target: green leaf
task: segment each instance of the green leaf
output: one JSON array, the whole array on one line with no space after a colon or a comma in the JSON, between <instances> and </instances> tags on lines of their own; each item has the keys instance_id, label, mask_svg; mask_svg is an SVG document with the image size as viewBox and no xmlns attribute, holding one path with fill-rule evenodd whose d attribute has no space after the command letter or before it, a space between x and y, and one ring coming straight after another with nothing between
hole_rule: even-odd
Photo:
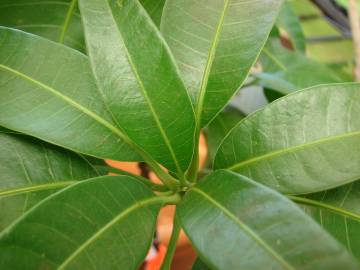
<instances>
[{"instance_id":1,"label":"green leaf","mask_svg":"<svg viewBox=\"0 0 360 270\"><path fill-rule=\"evenodd\" d=\"M191 102L177 70L169 50L156 27L148 16L146 12L137 0L106 1L88 0L81 1L80 6L83 20L88 51L94 73L103 96L113 117L124 132L137 144L159 162L169 169L182 175L189 165L192 158L194 145L194 130L195 122Z\"/></svg>"},{"instance_id":2,"label":"green leaf","mask_svg":"<svg viewBox=\"0 0 360 270\"><path fill-rule=\"evenodd\" d=\"M163 9L165 4L166 0L140 0L141 3L148 13L157 27L160 27L160 24L162 16Z\"/></svg>"},{"instance_id":3,"label":"green leaf","mask_svg":"<svg viewBox=\"0 0 360 270\"><path fill-rule=\"evenodd\" d=\"M297 90L317 85L321 84L343 82L331 69L326 66L311 60L303 58L302 61L295 62L290 66L284 72L280 72L280 77L287 81L292 83L295 86Z\"/></svg>"},{"instance_id":4,"label":"green leaf","mask_svg":"<svg viewBox=\"0 0 360 270\"><path fill-rule=\"evenodd\" d=\"M196 117L201 127L207 125L221 110L242 84L255 61L267 38L281 6L282 0L256 1L222 0L168 0L165 5L161 25L162 32L172 50L196 108Z\"/></svg>"},{"instance_id":5,"label":"green leaf","mask_svg":"<svg viewBox=\"0 0 360 270\"><path fill-rule=\"evenodd\" d=\"M328 66L322 63L317 62L298 52L291 51L283 47L277 39L270 38L263 50L261 56L261 62L264 72L259 74L254 75L261 80L258 83L266 89L265 94L269 99L269 92L272 91L277 92L278 96L285 95L293 91L321 84L335 83L348 81L348 78L339 77L339 72L335 72ZM273 98L268 100L273 101Z\"/></svg>"},{"instance_id":6,"label":"green leaf","mask_svg":"<svg viewBox=\"0 0 360 270\"><path fill-rule=\"evenodd\" d=\"M2 0L0 6L0 25L15 28L42 36L51 40L65 44L81 51L85 51L84 39L80 14L77 7L77 0L62 0L58 1L38 0L34 1L24 0Z\"/></svg>"},{"instance_id":7,"label":"green leaf","mask_svg":"<svg viewBox=\"0 0 360 270\"><path fill-rule=\"evenodd\" d=\"M297 90L299 90L299 88L295 86L295 85L283 78L282 77L283 72L272 73L260 72L262 73L257 73L253 75L258 79L258 84L263 87L265 92L264 92L266 96L269 101L273 101L278 98L291 93ZM276 98L272 98L268 96L268 91L274 92L276 93L270 93L276 95Z\"/></svg>"},{"instance_id":8,"label":"green leaf","mask_svg":"<svg viewBox=\"0 0 360 270\"><path fill-rule=\"evenodd\" d=\"M216 155L215 162L215 168L226 168L238 172L264 184L285 193L311 193L331 188L349 183L360 178L360 117L360 84L343 84L323 85L296 92L282 98L249 116L240 122L225 138Z\"/></svg>"},{"instance_id":9,"label":"green leaf","mask_svg":"<svg viewBox=\"0 0 360 270\"><path fill-rule=\"evenodd\" d=\"M311 59L299 52L289 50L283 47L278 38L269 38L265 46L262 51L260 59L263 70L268 73L283 74L282 77L288 80L298 87L306 87L314 85L309 82L315 81L315 83L334 82L340 82L344 80L343 76L340 76L338 72L334 72L329 66ZM296 72L300 72L298 77Z\"/></svg>"},{"instance_id":10,"label":"green leaf","mask_svg":"<svg viewBox=\"0 0 360 270\"><path fill-rule=\"evenodd\" d=\"M305 36L301 26L300 21L293 9L291 3L287 0L286 0L283 5L281 9L278 17L276 23L277 27L286 31L295 49L301 52L305 52L306 46Z\"/></svg>"},{"instance_id":11,"label":"green leaf","mask_svg":"<svg viewBox=\"0 0 360 270\"><path fill-rule=\"evenodd\" d=\"M269 101L272 101L282 96L298 90L322 84L337 83L342 81L331 69L324 65L303 57L295 58L291 65L287 66L285 70L279 71L275 73L259 73L254 75L259 79L259 84L265 88L265 94ZM271 98L271 94L277 94L277 98ZM276 92L274 93L268 93L270 92Z\"/></svg>"},{"instance_id":12,"label":"green leaf","mask_svg":"<svg viewBox=\"0 0 360 270\"><path fill-rule=\"evenodd\" d=\"M137 269L144 258L152 242L156 219L159 209L166 199L156 196L144 185L135 178L126 176L116 177L107 176L87 180L71 186L46 199L35 207L0 235L0 269L96 269Z\"/></svg>"},{"instance_id":13,"label":"green leaf","mask_svg":"<svg viewBox=\"0 0 360 270\"><path fill-rule=\"evenodd\" d=\"M85 53L86 51L85 47L84 36L80 12L78 8L77 0L60 0L56 1L40 0L33 2L26 0L2 0L0 6L0 25L14 28L41 36L66 45ZM161 16L165 0L140 0L144 7L146 9L156 25L160 27Z\"/></svg>"},{"instance_id":14,"label":"green leaf","mask_svg":"<svg viewBox=\"0 0 360 270\"><path fill-rule=\"evenodd\" d=\"M0 27L0 125L27 134L69 149L96 157L120 160L142 160L125 142L131 143L119 128L108 110L102 95L98 90L92 75L87 57L76 51L61 45L39 37L16 30Z\"/></svg>"},{"instance_id":15,"label":"green leaf","mask_svg":"<svg viewBox=\"0 0 360 270\"><path fill-rule=\"evenodd\" d=\"M288 50L282 46L278 40L271 39L270 38L261 55L261 62L265 72L254 74L259 80L259 84L264 87L266 97L270 102L282 96L290 93L294 91L321 84L336 83L348 81L350 79L339 76L339 72L336 72L328 66L322 63L317 62L307 57L301 53Z\"/></svg>"},{"instance_id":16,"label":"green leaf","mask_svg":"<svg viewBox=\"0 0 360 270\"><path fill-rule=\"evenodd\" d=\"M321 70L321 72L327 71L335 80L339 80L343 79L339 75L339 74L334 72L326 65L322 63L316 61L297 51L293 51L288 49L283 46L278 38L273 37L269 38L265 46L262 51L260 59L264 71L269 72L286 71L289 67L299 65L304 65L306 64L315 66L316 64Z\"/></svg>"},{"instance_id":17,"label":"green leaf","mask_svg":"<svg viewBox=\"0 0 360 270\"><path fill-rule=\"evenodd\" d=\"M216 152L222 140L228 133L245 115L239 111L240 110L230 107L224 111L217 115L215 119L209 124L208 129L207 139L209 156L211 161L213 161Z\"/></svg>"},{"instance_id":18,"label":"green leaf","mask_svg":"<svg viewBox=\"0 0 360 270\"><path fill-rule=\"evenodd\" d=\"M188 192L178 207L180 220L186 233L202 258L206 259L206 263L212 268L221 270L232 269L332 269L358 269L356 263L343 247L294 204L286 198L272 190L257 183L243 176L230 172L221 170L215 172L207 177Z\"/></svg>"},{"instance_id":19,"label":"green leaf","mask_svg":"<svg viewBox=\"0 0 360 270\"><path fill-rule=\"evenodd\" d=\"M211 268L208 268L198 257L192 267L192 270L208 270Z\"/></svg>"},{"instance_id":20,"label":"green leaf","mask_svg":"<svg viewBox=\"0 0 360 270\"><path fill-rule=\"evenodd\" d=\"M291 196L291 199L296 202L304 205L305 211L317 220L323 228L324 228L343 244L352 254L360 260L360 239L359 235L360 229L360 181L357 181L350 184L327 191L314 194L309 194L306 198Z\"/></svg>"},{"instance_id":21,"label":"green leaf","mask_svg":"<svg viewBox=\"0 0 360 270\"><path fill-rule=\"evenodd\" d=\"M91 178L99 175L98 171L84 158L74 153L46 143L28 136L4 132L0 130L0 231L42 199L64 187L68 186L76 181Z\"/></svg>"},{"instance_id":22,"label":"green leaf","mask_svg":"<svg viewBox=\"0 0 360 270\"><path fill-rule=\"evenodd\" d=\"M10 130L4 127L0 126L0 133L17 133L17 132Z\"/></svg>"}]
</instances>

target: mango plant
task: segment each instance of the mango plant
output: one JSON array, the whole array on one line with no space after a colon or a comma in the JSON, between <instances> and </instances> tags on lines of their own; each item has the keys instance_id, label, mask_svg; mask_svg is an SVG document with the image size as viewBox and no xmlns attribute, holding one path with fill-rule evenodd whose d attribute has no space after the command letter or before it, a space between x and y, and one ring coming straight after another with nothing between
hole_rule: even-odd
<instances>
[{"instance_id":1,"label":"mango plant","mask_svg":"<svg viewBox=\"0 0 360 270\"><path fill-rule=\"evenodd\" d=\"M199 256L192 269L359 269L360 229L359 185L360 169L360 85L355 83L340 83L316 86L285 95L256 112L218 130L214 124L231 98L241 87L264 47L282 6L282 0L170 0L164 1L113 0L45 1L5 0L0 3L0 110L0 269L139 269L152 243L158 213L165 205L176 205L173 231L162 269L170 268L180 230L184 230ZM103 159L146 162L162 183L156 184L145 178L129 174L110 176ZM213 171L199 178L199 135L208 127L218 134L212 147Z\"/></svg>"}]
</instances>

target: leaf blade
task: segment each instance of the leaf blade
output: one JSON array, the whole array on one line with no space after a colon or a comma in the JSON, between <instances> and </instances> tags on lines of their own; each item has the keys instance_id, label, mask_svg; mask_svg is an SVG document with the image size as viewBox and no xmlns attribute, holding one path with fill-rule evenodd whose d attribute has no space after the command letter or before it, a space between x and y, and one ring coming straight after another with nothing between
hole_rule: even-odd
<instances>
[{"instance_id":1,"label":"leaf blade","mask_svg":"<svg viewBox=\"0 0 360 270\"><path fill-rule=\"evenodd\" d=\"M346 265L350 268L357 269L356 263L346 252L344 248L340 245L299 209L287 199L273 191L256 183L245 177L226 171L216 171L201 182L185 196L179 207L179 216L185 231L200 254L209 264L210 268L219 269L262 269L270 267L274 269L318 269L322 267L328 267L335 269L341 265ZM317 242L321 238L321 245Z\"/></svg>"},{"instance_id":2,"label":"leaf blade","mask_svg":"<svg viewBox=\"0 0 360 270\"><path fill-rule=\"evenodd\" d=\"M282 98L263 109L251 115L238 124L228 135L220 147L215 159L215 168L231 168L247 176L251 176L258 181L282 192L294 194L309 193L327 189L355 181L359 176L357 148L360 132L360 124L355 115L359 109L359 84L334 84L319 86L300 91Z\"/></svg>"},{"instance_id":3,"label":"leaf blade","mask_svg":"<svg viewBox=\"0 0 360 270\"><path fill-rule=\"evenodd\" d=\"M276 15L282 1L267 1L265 5L269 8L265 11L264 4L260 1L253 2L228 0L224 1L195 1L191 0L175 1L166 1L161 25L161 29L176 59L196 109L196 117L200 127L207 125L226 104L231 97L243 82L255 60L268 35L275 20Z\"/></svg>"},{"instance_id":4,"label":"leaf blade","mask_svg":"<svg viewBox=\"0 0 360 270\"><path fill-rule=\"evenodd\" d=\"M28 258L27 269L37 269L40 265L52 268L68 269L79 266L83 268L99 267L103 269L111 269L118 267L124 269L136 269L144 258L151 242L157 214L163 202L152 194L148 188L132 177L124 176L120 177L101 177L88 180L72 186L50 197L33 209L4 233L1 234L0 245L2 259L0 264L4 267L20 267L24 262L8 254L15 249L17 254ZM25 233L29 228L40 240L36 245L26 243L32 237ZM103 250L103 245L111 246L112 251L110 261L109 253ZM46 214L51 209L60 210L56 215ZM79 198L79 194L88 200L86 204ZM43 251L45 256L39 257L35 255ZM21 239L14 238L18 234L23 235ZM141 217L143 222L133 222ZM133 241L127 243L126 240L132 237ZM57 241L58 245L53 245L53 240ZM67 227L71 224L71 228Z\"/></svg>"},{"instance_id":5,"label":"leaf blade","mask_svg":"<svg viewBox=\"0 0 360 270\"><path fill-rule=\"evenodd\" d=\"M45 143L36 139L23 135L11 133L3 133L0 131L0 209L2 214L0 220L0 231L7 227L10 223L20 216L34 205L52 193L79 181L100 175L96 169L83 158L74 153Z\"/></svg>"},{"instance_id":6,"label":"leaf blade","mask_svg":"<svg viewBox=\"0 0 360 270\"><path fill-rule=\"evenodd\" d=\"M357 236L360 228L360 219L359 198L358 194L360 189L360 182L358 181L338 188L315 194L310 194L304 197L291 196L290 199L291 199L304 207L306 213L313 217L317 222L340 242L358 259L360 259L359 246L360 248L360 238Z\"/></svg>"},{"instance_id":7,"label":"leaf blade","mask_svg":"<svg viewBox=\"0 0 360 270\"><path fill-rule=\"evenodd\" d=\"M157 27L160 27L161 19L163 10L166 0L140 0L140 1L143 6L147 11L150 16Z\"/></svg>"},{"instance_id":8,"label":"leaf blade","mask_svg":"<svg viewBox=\"0 0 360 270\"><path fill-rule=\"evenodd\" d=\"M300 50L299 51L304 53L306 49L306 42L304 33L302 29L301 24L299 19L295 13L291 4L291 2L287 1L285 1L280 11L276 24L279 28L283 28L287 33L288 34L290 39L296 50Z\"/></svg>"},{"instance_id":9,"label":"leaf blade","mask_svg":"<svg viewBox=\"0 0 360 270\"><path fill-rule=\"evenodd\" d=\"M98 91L92 76L87 57L73 50L33 35L7 28L0 28L0 37L2 41L0 59L0 78L1 84L0 109L1 113L0 122L2 126L34 136L51 143L82 153L103 158L122 160L142 160L125 142L132 144L116 125L108 112L101 95ZM30 99L33 104L28 104Z\"/></svg>"},{"instance_id":10,"label":"leaf blade","mask_svg":"<svg viewBox=\"0 0 360 270\"><path fill-rule=\"evenodd\" d=\"M1 2L0 9L0 25L18 29L38 35L69 46L82 52L85 52L85 47L83 33L80 16L77 6L76 0L54 1L39 0L39 1L29 3L28 1L18 0L5 0Z\"/></svg>"},{"instance_id":11,"label":"leaf blade","mask_svg":"<svg viewBox=\"0 0 360 270\"><path fill-rule=\"evenodd\" d=\"M112 113L117 122L130 138L162 164L169 169L183 174L191 161L194 144L194 119L192 106L184 86L180 78L170 52L157 29L139 2L125 0L120 2L108 1L101 3L94 1L80 1L80 8L82 12L85 30L85 34L92 67L96 78ZM142 123L142 132L147 132L149 136L142 136L139 131L138 122ZM122 71L118 73L113 70Z\"/></svg>"},{"instance_id":12,"label":"leaf blade","mask_svg":"<svg viewBox=\"0 0 360 270\"><path fill-rule=\"evenodd\" d=\"M211 162L213 162L216 152L221 142L227 134L244 116L244 114L238 110L230 107L229 109L224 111L217 115L217 117L209 124L207 137L208 149Z\"/></svg>"}]
</instances>

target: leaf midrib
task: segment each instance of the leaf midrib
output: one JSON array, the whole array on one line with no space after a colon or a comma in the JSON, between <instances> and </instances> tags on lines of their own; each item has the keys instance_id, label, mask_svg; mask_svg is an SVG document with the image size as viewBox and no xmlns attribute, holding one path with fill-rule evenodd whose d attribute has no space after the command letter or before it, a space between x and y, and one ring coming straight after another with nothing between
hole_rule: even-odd
<instances>
[{"instance_id":1,"label":"leaf midrib","mask_svg":"<svg viewBox=\"0 0 360 270\"><path fill-rule=\"evenodd\" d=\"M254 231L239 219L231 212L225 207L209 195L199 188L193 187L190 192L192 191L198 193L214 205L234 222L253 239L261 247L266 251L273 257L286 269L291 270L295 270L295 268L291 266L288 262L286 262L284 258L273 249Z\"/></svg>"},{"instance_id":2,"label":"leaf midrib","mask_svg":"<svg viewBox=\"0 0 360 270\"><path fill-rule=\"evenodd\" d=\"M289 195L287 197L293 201L297 203L308 205L316 207L319 207L330 211L343 216L346 216L359 222L360 222L360 215L357 214L349 211L343 208L338 207L325 203L315 200L301 197Z\"/></svg>"},{"instance_id":3,"label":"leaf midrib","mask_svg":"<svg viewBox=\"0 0 360 270\"><path fill-rule=\"evenodd\" d=\"M46 190L63 188L75 183L79 182L77 181L57 181L59 182L43 183L39 184L29 185L22 187L12 188L8 189L0 190L0 197L5 196L12 196L21 194L34 192Z\"/></svg>"},{"instance_id":4,"label":"leaf midrib","mask_svg":"<svg viewBox=\"0 0 360 270\"><path fill-rule=\"evenodd\" d=\"M0 68L11 73L40 87L44 89L58 97L93 119L100 124L108 129L119 137L125 142L137 149L137 147L133 143L121 130L117 128L107 121L95 113L84 107L80 104L68 97L62 94L57 90L39 81L34 79L27 75L17 70L11 68L0 63Z\"/></svg>"},{"instance_id":5,"label":"leaf midrib","mask_svg":"<svg viewBox=\"0 0 360 270\"><path fill-rule=\"evenodd\" d=\"M102 227L87 240L82 244L68 257L63 261L61 265L58 266L57 270L62 270L66 267L83 251L98 238L110 228L114 225L119 222L128 215L139 208L148 206L154 204L159 203L163 203L164 199L160 197L152 197L150 198L135 202L134 204L127 208L117 215L106 224Z\"/></svg>"},{"instance_id":6,"label":"leaf midrib","mask_svg":"<svg viewBox=\"0 0 360 270\"><path fill-rule=\"evenodd\" d=\"M132 59L130 52L128 50L127 45L117 24L115 19L111 8L108 2L105 1L108 9L108 13L109 13L111 17L121 41L124 46L123 47L125 51L129 64L137 80L140 89L152 115L155 122L159 129L161 135L169 151L178 172L182 177L184 173L179 163L174 150L158 116L148 95L140 75L139 74L137 68ZM139 3L135 3L135 5L137 4Z\"/></svg>"},{"instance_id":7,"label":"leaf midrib","mask_svg":"<svg viewBox=\"0 0 360 270\"><path fill-rule=\"evenodd\" d=\"M250 164L256 163L264 160L271 159L277 156L281 156L281 155L302 150L306 148L310 147L324 143L335 141L338 139L344 139L344 138L360 136L360 131L357 131L353 132L349 132L344 134L333 136L326 137L321 139L302 144L297 145L283 149L275 151L273 151L263 155L254 157L241 162L235 164L227 168L227 169L232 170L238 170L243 167L247 166Z\"/></svg>"},{"instance_id":8,"label":"leaf midrib","mask_svg":"<svg viewBox=\"0 0 360 270\"><path fill-rule=\"evenodd\" d=\"M215 57L216 52L225 18L229 5L230 0L225 0L223 9L220 16L216 29L212 44L209 51L207 60L205 68L200 87L197 104L196 107L196 111L197 129L200 130L201 126L201 118L203 109L206 90L210 74Z\"/></svg>"},{"instance_id":9,"label":"leaf midrib","mask_svg":"<svg viewBox=\"0 0 360 270\"><path fill-rule=\"evenodd\" d=\"M65 39L65 36L68 29L69 25L70 22L77 2L77 0L72 0L69 6L69 8L66 14L64 22L61 28L62 28L59 38L59 43L64 43Z\"/></svg>"},{"instance_id":10,"label":"leaf midrib","mask_svg":"<svg viewBox=\"0 0 360 270\"><path fill-rule=\"evenodd\" d=\"M263 53L264 53L278 66L281 70L286 71L287 71L287 70L286 66L282 63L280 59L279 59L273 54L265 47L262 49Z\"/></svg>"}]
</instances>

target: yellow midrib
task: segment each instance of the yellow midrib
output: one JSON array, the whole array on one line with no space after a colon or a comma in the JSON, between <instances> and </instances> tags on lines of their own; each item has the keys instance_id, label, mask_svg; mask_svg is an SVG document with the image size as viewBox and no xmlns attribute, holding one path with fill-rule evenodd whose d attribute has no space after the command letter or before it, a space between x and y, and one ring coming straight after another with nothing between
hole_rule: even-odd
<instances>
[{"instance_id":1,"label":"yellow midrib","mask_svg":"<svg viewBox=\"0 0 360 270\"><path fill-rule=\"evenodd\" d=\"M30 185L18 188L11 188L3 190L0 190L0 197L3 196L9 196L21 194L26 193L41 191L45 190L63 188L75 183L80 182L78 181L59 181L57 182L45 183Z\"/></svg>"},{"instance_id":2,"label":"yellow midrib","mask_svg":"<svg viewBox=\"0 0 360 270\"><path fill-rule=\"evenodd\" d=\"M206 193L200 189L196 188L192 188L191 191L198 193L214 205L234 222L253 239L260 246L264 249L270 254L286 269L291 270L295 270L295 268L291 266L288 262L285 261L283 257L279 254L272 248L260 237L249 227L245 224L239 219L231 212L221 204Z\"/></svg>"},{"instance_id":3,"label":"yellow midrib","mask_svg":"<svg viewBox=\"0 0 360 270\"><path fill-rule=\"evenodd\" d=\"M152 115L155 122L159 129L161 135L168 149L173 160L177 170L180 175L184 174L179 163L174 150L158 116L148 95L144 85L135 65L132 59L132 57L123 38L119 28L118 27L111 8L107 2L106 2L109 14L110 14L113 22L121 40L124 46L123 47L127 56L128 61L131 68L137 80L140 89L146 102L148 105L151 115Z\"/></svg>"},{"instance_id":4,"label":"yellow midrib","mask_svg":"<svg viewBox=\"0 0 360 270\"><path fill-rule=\"evenodd\" d=\"M23 73L2 64L0 64L0 68L12 73L21 78L37 85L51 93L60 98L80 111L85 114L92 118L99 123L104 126L115 134L127 143L135 147L131 140L123 133L117 128L98 115L83 106L70 98L60 93L60 92L53 88L41 82L34 79Z\"/></svg>"},{"instance_id":5,"label":"yellow midrib","mask_svg":"<svg viewBox=\"0 0 360 270\"><path fill-rule=\"evenodd\" d=\"M77 0L72 0L72 2L70 3L68 11L67 11L63 26L62 25L62 30L59 37L59 43L64 43L66 33L68 29L71 19L73 12L74 11Z\"/></svg>"},{"instance_id":6,"label":"yellow midrib","mask_svg":"<svg viewBox=\"0 0 360 270\"><path fill-rule=\"evenodd\" d=\"M201 126L201 119L207 85L211 70L213 62L215 58L216 51L220 38L221 33L225 18L229 5L230 0L225 0L224 5L215 33L212 44L210 48L205 68L200 87L200 89L196 106L196 111L197 129L200 130Z\"/></svg>"},{"instance_id":7,"label":"yellow midrib","mask_svg":"<svg viewBox=\"0 0 360 270\"><path fill-rule=\"evenodd\" d=\"M288 195L287 197L293 201L297 203L318 207L328 210L339 215L347 216L348 217L354 219L359 222L360 222L360 215L357 214L349 211L348 210L325 203L311 199L296 196Z\"/></svg>"},{"instance_id":8,"label":"yellow midrib","mask_svg":"<svg viewBox=\"0 0 360 270\"><path fill-rule=\"evenodd\" d=\"M274 157L304 149L313 146L337 140L337 139L341 139L351 137L360 136L360 131L355 131L357 132L351 132L344 134L336 136L332 136L328 137L308 143L298 145L284 149L279 150L275 151L259 156L251 158L233 165L227 168L227 169L232 170L239 170L239 169L248 165L251 164L264 160L270 159Z\"/></svg>"},{"instance_id":9,"label":"yellow midrib","mask_svg":"<svg viewBox=\"0 0 360 270\"><path fill-rule=\"evenodd\" d=\"M95 233L87 240L82 244L73 252L71 253L69 257L64 260L61 265L59 265L57 269L59 270L63 270L64 269L83 251L92 243L104 233L114 225L119 222L129 214L133 211L134 211L142 207L144 207L152 204L161 203L163 202L163 198L159 197L153 197L151 198L145 199L141 201L136 202L131 206L122 211L121 213L116 216L112 219Z\"/></svg>"}]
</instances>

